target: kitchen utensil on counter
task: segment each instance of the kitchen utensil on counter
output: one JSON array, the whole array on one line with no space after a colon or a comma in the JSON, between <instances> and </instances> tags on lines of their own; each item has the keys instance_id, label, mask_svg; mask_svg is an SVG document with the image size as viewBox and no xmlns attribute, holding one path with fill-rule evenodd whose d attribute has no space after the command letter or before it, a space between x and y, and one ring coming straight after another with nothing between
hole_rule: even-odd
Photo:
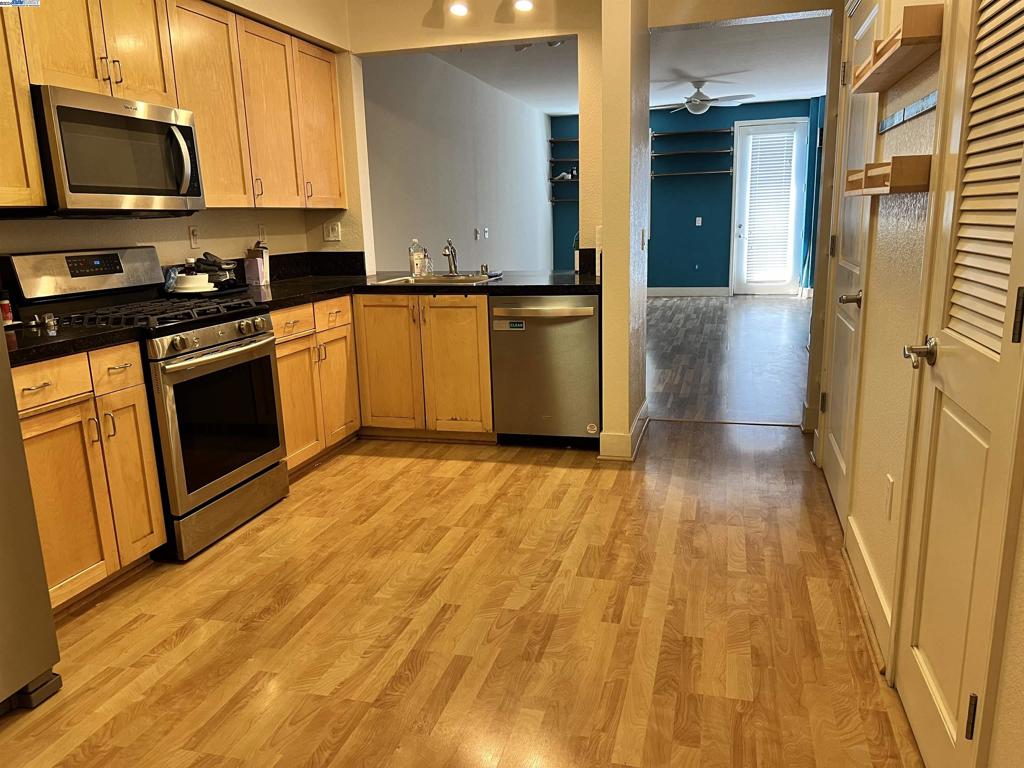
<instances>
[{"instance_id":1,"label":"kitchen utensil on counter","mask_svg":"<svg viewBox=\"0 0 1024 768\"><path fill-rule=\"evenodd\" d=\"M233 260L224 260L210 252L205 252L196 261L196 268L198 272L209 276L209 281L218 286L234 280L237 262Z\"/></svg>"}]
</instances>

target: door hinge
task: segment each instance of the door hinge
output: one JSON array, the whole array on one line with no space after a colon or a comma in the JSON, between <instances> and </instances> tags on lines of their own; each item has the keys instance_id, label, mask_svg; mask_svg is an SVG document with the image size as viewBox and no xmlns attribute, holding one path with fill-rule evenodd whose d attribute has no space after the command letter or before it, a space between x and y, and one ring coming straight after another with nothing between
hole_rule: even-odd
<instances>
[{"instance_id":1,"label":"door hinge","mask_svg":"<svg viewBox=\"0 0 1024 768\"><path fill-rule=\"evenodd\" d=\"M829 241L828 252L829 257L831 258L835 257L837 248L837 236L833 234L834 235L830 235Z\"/></svg>"},{"instance_id":2,"label":"door hinge","mask_svg":"<svg viewBox=\"0 0 1024 768\"><path fill-rule=\"evenodd\" d=\"M825 413L827 410L827 392L821 392L820 397L819 409L821 413Z\"/></svg>"},{"instance_id":3,"label":"door hinge","mask_svg":"<svg viewBox=\"0 0 1024 768\"><path fill-rule=\"evenodd\" d=\"M840 68L840 86L847 86L847 69L848 65L846 61L842 61Z\"/></svg>"},{"instance_id":4,"label":"door hinge","mask_svg":"<svg viewBox=\"0 0 1024 768\"><path fill-rule=\"evenodd\" d=\"M965 737L968 740L973 740L974 736L978 701L978 694L972 693L969 698L969 704L966 722Z\"/></svg>"},{"instance_id":5,"label":"door hinge","mask_svg":"<svg viewBox=\"0 0 1024 768\"><path fill-rule=\"evenodd\" d=\"M1022 339L1022 328L1024 328L1024 286L1020 286L1017 290L1015 309L1012 331L1012 343L1020 343Z\"/></svg>"}]
</instances>

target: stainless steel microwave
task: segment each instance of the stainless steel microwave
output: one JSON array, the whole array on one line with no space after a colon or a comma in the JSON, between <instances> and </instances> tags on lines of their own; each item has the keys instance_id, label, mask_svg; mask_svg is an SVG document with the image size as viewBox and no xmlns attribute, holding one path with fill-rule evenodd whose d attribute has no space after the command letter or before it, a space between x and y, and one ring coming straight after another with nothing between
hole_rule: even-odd
<instances>
[{"instance_id":1,"label":"stainless steel microwave","mask_svg":"<svg viewBox=\"0 0 1024 768\"><path fill-rule=\"evenodd\" d=\"M189 111L52 86L32 86L33 107L40 138L41 152L49 209L59 214L183 216L205 208L193 114Z\"/></svg>"}]
</instances>

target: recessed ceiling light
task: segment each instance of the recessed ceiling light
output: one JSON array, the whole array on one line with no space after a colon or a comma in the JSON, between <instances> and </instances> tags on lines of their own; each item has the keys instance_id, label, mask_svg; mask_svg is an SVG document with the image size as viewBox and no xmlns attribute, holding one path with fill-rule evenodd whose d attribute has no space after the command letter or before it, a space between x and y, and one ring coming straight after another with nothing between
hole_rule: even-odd
<instances>
[{"instance_id":1,"label":"recessed ceiling light","mask_svg":"<svg viewBox=\"0 0 1024 768\"><path fill-rule=\"evenodd\" d=\"M449 12L454 15L462 17L468 15L468 5L460 0L451 3L449 7Z\"/></svg>"},{"instance_id":2,"label":"recessed ceiling light","mask_svg":"<svg viewBox=\"0 0 1024 768\"><path fill-rule=\"evenodd\" d=\"M526 12L532 11L534 7L534 4L532 0L515 0L514 6L517 11Z\"/></svg>"}]
</instances>

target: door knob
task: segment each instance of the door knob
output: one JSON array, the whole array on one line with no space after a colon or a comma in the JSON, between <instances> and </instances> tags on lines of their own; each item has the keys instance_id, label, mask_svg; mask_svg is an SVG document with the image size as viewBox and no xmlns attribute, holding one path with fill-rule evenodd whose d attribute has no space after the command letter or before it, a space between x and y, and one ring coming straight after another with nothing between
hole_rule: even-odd
<instances>
[{"instance_id":1,"label":"door knob","mask_svg":"<svg viewBox=\"0 0 1024 768\"><path fill-rule=\"evenodd\" d=\"M842 305L849 304L854 304L859 308L861 308L863 299L863 290L859 290L856 294L843 294L838 297L838 303Z\"/></svg>"},{"instance_id":2,"label":"door knob","mask_svg":"<svg viewBox=\"0 0 1024 768\"><path fill-rule=\"evenodd\" d=\"M904 345L902 353L904 358L910 360L913 369L919 369L922 357L930 366L934 366L936 362L938 347L938 340L934 337L930 336L926 336L925 345Z\"/></svg>"}]
</instances>

